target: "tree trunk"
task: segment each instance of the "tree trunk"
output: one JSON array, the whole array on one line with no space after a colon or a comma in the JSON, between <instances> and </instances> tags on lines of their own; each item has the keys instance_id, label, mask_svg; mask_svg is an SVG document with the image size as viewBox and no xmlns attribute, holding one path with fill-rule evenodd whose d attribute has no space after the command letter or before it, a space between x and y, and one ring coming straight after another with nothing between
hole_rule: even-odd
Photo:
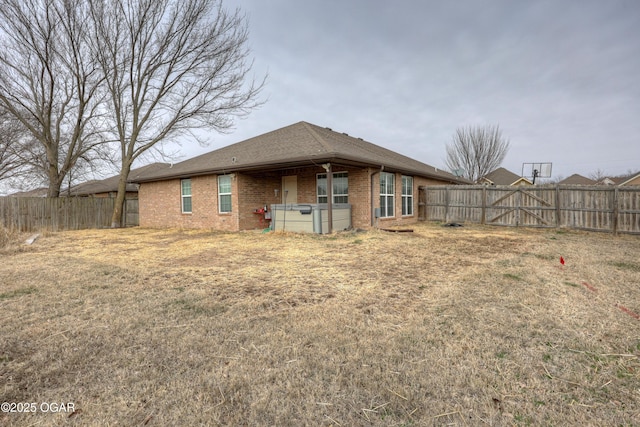
<instances>
[{"instance_id":1,"label":"tree trunk","mask_svg":"<svg viewBox=\"0 0 640 427\"><path fill-rule=\"evenodd\" d=\"M56 186L54 184L50 183L50 184L47 191L47 197L51 198L55 198L59 197L60 194L59 185L56 189Z\"/></svg>"},{"instance_id":2,"label":"tree trunk","mask_svg":"<svg viewBox=\"0 0 640 427\"><path fill-rule=\"evenodd\" d=\"M55 166L51 165L48 169L48 184L47 197L53 198L57 198L60 194L60 190L62 182L61 182L58 170Z\"/></svg>"},{"instance_id":3,"label":"tree trunk","mask_svg":"<svg viewBox=\"0 0 640 427\"><path fill-rule=\"evenodd\" d=\"M118 188L113 213L112 215L111 228L119 228L123 225L121 223L124 206L126 195L126 186L131 166L130 164L123 164L122 167L119 179Z\"/></svg>"}]
</instances>

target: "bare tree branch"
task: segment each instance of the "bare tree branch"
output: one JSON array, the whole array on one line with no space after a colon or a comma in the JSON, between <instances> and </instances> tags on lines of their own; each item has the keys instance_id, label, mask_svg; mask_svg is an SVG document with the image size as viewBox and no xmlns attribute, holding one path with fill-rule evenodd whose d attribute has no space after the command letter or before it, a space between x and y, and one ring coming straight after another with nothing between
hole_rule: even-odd
<instances>
[{"instance_id":1,"label":"bare tree branch","mask_svg":"<svg viewBox=\"0 0 640 427\"><path fill-rule=\"evenodd\" d=\"M20 124L16 122L12 116L0 107L0 181L16 176L21 166L19 156L20 152L18 148L22 134L22 128Z\"/></svg>"},{"instance_id":2,"label":"bare tree branch","mask_svg":"<svg viewBox=\"0 0 640 427\"><path fill-rule=\"evenodd\" d=\"M122 163L119 189L112 221L114 227L119 226L127 178L133 161L160 142L175 141L201 127L218 132L225 132L231 128L235 117L244 116L259 105L258 96L265 80L257 81L248 79L252 64L247 62L249 53L247 45L248 32L245 19L237 10L232 13L226 11L219 0L118 0L114 1L98 0L91 3L94 29L94 51L105 77L109 95L113 139L119 142Z\"/></svg>"},{"instance_id":3,"label":"bare tree branch","mask_svg":"<svg viewBox=\"0 0 640 427\"><path fill-rule=\"evenodd\" d=\"M600 168L595 171L590 173L588 177L594 181L598 182L599 183L604 180L607 176L606 172Z\"/></svg>"},{"instance_id":4,"label":"bare tree branch","mask_svg":"<svg viewBox=\"0 0 640 427\"><path fill-rule=\"evenodd\" d=\"M82 0L0 0L0 90L0 105L18 121L30 135L27 146L22 148L28 161L26 165L41 170L47 178L50 198L57 196L65 177L75 166L79 158L84 157L102 143L99 115L101 74L91 59L91 52L87 43L88 6ZM35 141L41 149L30 146Z\"/></svg>"},{"instance_id":5,"label":"bare tree branch","mask_svg":"<svg viewBox=\"0 0 640 427\"><path fill-rule=\"evenodd\" d=\"M507 153L509 148L509 141L503 138L502 133L498 125L492 126L469 126L465 128L458 128L455 133L451 144L446 147L447 154L446 165L453 172L462 170L464 177L474 182L499 167Z\"/></svg>"}]
</instances>

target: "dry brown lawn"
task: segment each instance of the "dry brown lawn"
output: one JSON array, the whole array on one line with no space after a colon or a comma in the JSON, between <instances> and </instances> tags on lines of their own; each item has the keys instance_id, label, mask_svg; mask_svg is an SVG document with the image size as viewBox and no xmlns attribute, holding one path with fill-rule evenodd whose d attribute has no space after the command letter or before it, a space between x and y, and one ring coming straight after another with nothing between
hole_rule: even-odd
<instances>
[{"instance_id":1,"label":"dry brown lawn","mask_svg":"<svg viewBox=\"0 0 640 427\"><path fill-rule=\"evenodd\" d=\"M252 232L224 233L205 231L135 229L77 231L45 234L31 246L12 244L0 250L0 402L37 404L36 413L0 413L0 425L39 426L164 426L253 425L286 426L553 425L640 425L640 237L550 230L529 230L470 226L453 229L434 224L419 224L414 233L348 232L326 236ZM43 412L42 403L65 403L65 412Z\"/></svg>"}]
</instances>

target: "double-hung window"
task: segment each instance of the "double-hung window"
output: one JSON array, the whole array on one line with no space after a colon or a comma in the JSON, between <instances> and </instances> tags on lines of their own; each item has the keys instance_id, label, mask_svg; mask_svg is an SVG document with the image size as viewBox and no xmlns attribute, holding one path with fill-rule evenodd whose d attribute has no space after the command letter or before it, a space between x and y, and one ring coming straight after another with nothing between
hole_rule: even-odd
<instances>
[{"instance_id":1,"label":"double-hung window","mask_svg":"<svg viewBox=\"0 0 640 427\"><path fill-rule=\"evenodd\" d=\"M402 216L413 216L413 178L410 176L406 176L402 175Z\"/></svg>"},{"instance_id":2,"label":"double-hung window","mask_svg":"<svg viewBox=\"0 0 640 427\"><path fill-rule=\"evenodd\" d=\"M182 213L192 213L192 198L191 179L181 179L181 207Z\"/></svg>"},{"instance_id":3,"label":"double-hung window","mask_svg":"<svg viewBox=\"0 0 640 427\"><path fill-rule=\"evenodd\" d=\"M381 217L394 217L394 199L395 175L391 173L381 172L380 177L380 205Z\"/></svg>"},{"instance_id":4,"label":"double-hung window","mask_svg":"<svg viewBox=\"0 0 640 427\"><path fill-rule=\"evenodd\" d=\"M220 213L230 213L232 210L231 183L231 175L218 175L218 204Z\"/></svg>"},{"instance_id":5,"label":"double-hung window","mask_svg":"<svg viewBox=\"0 0 640 427\"><path fill-rule=\"evenodd\" d=\"M339 172L337 173L333 173L332 178L333 196L332 203L348 203L348 172ZM327 173L322 173L317 175L317 203L328 203L327 188Z\"/></svg>"}]
</instances>

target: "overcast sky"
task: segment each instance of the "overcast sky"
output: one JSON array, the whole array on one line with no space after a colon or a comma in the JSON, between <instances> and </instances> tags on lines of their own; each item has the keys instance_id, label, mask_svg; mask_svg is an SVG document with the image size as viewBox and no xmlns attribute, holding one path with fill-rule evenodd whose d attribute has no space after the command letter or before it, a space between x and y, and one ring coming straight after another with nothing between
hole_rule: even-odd
<instances>
[{"instance_id":1,"label":"overcast sky","mask_svg":"<svg viewBox=\"0 0 640 427\"><path fill-rule=\"evenodd\" d=\"M264 93L267 103L247 118L237 122L235 131L227 136L211 135L209 147L184 144L180 150L184 159L303 120L356 136L438 167L445 168L446 148L457 126L499 124L512 146L502 166L520 175L523 162L553 162L553 178L579 173L586 176L598 169L612 175L640 169L640 2L635 0L518 1L332 0L225 0L226 8L238 7L248 16L255 73L258 77L268 71L269 77Z\"/></svg>"}]
</instances>

